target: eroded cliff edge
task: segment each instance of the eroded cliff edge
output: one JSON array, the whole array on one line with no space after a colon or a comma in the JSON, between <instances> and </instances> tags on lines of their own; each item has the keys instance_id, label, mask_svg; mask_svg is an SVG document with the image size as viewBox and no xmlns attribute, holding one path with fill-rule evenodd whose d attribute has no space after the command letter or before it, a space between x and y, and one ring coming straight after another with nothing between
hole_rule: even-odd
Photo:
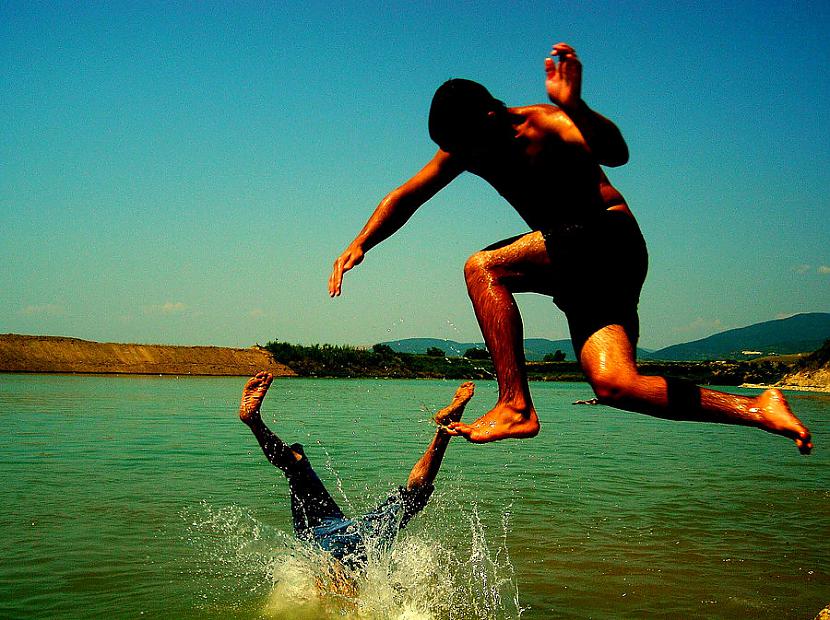
<instances>
[{"instance_id":1,"label":"eroded cliff edge","mask_svg":"<svg viewBox=\"0 0 830 620\"><path fill-rule=\"evenodd\" d=\"M294 372L286 366L275 361L271 353L261 347L241 348L139 344L103 343L59 336L34 336L3 333L0 337L0 372L115 374L195 375L202 376L248 376L265 369L277 376L295 376Z\"/></svg>"}]
</instances>

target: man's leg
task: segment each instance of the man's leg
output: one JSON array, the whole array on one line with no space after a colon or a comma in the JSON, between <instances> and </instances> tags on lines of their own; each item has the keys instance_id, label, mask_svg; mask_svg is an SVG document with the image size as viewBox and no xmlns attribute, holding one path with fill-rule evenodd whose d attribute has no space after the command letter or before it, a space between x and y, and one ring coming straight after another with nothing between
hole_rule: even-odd
<instances>
[{"instance_id":1,"label":"man's leg","mask_svg":"<svg viewBox=\"0 0 830 620\"><path fill-rule=\"evenodd\" d=\"M447 425L459 421L466 405L474 393L474 385L468 381L459 387L451 403L435 415L435 420L438 425L436 433L426 450L412 468L405 488L399 488L373 510L355 521L364 540L370 543L367 548L370 554L387 551L395 540L399 530L407 525L409 521L425 507L434 489L433 483L440 468L451 435Z\"/></svg>"},{"instance_id":2,"label":"man's leg","mask_svg":"<svg viewBox=\"0 0 830 620\"><path fill-rule=\"evenodd\" d=\"M258 441L267 459L275 466L284 470L302 459L302 454L295 451L270 430L261 419L260 410L262 403L273 380L273 375L266 372L261 372L248 380L243 389L239 412L240 420L249 427Z\"/></svg>"},{"instance_id":3,"label":"man's leg","mask_svg":"<svg viewBox=\"0 0 830 620\"><path fill-rule=\"evenodd\" d=\"M335 501L330 495L306 459L299 444L291 446L287 445L265 425L261 418L260 410L262 403L273 380L273 375L262 371L247 381L243 389L239 413L239 417L251 430L257 439L267 459L284 472L289 484L294 528L297 535L302 538L310 537L310 528L318 527L330 519L346 519Z\"/></svg>"},{"instance_id":4,"label":"man's leg","mask_svg":"<svg viewBox=\"0 0 830 620\"><path fill-rule=\"evenodd\" d=\"M622 325L607 325L589 336L584 343L574 342L575 349L579 352L581 364L600 402L614 407L667 419L732 424L751 426L792 439L803 454L808 454L813 446L809 431L790 410L786 400L779 390L771 389L755 397L747 397L700 388L688 382L661 377L640 375L635 362L635 345Z\"/></svg>"},{"instance_id":5,"label":"man's leg","mask_svg":"<svg viewBox=\"0 0 830 620\"><path fill-rule=\"evenodd\" d=\"M492 410L471 424L454 423L450 425L451 432L461 435L473 442L481 443L510 438L534 437L539 431L538 418L532 402L527 380L524 353L522 320L513 293L532 291L545 294L552 294L543 288L550 280L550 260L542 233L536 231L476 253L465 263L465 276L468 290L482 334L493 361L499 388L499 399Z\"/></svg>"},{"instance_id":6,"label":"man's leg","mask_svg":"<svg viewBox=\"0 0 830 620\"><path fill-rule=\"evenodd\" d=\"M451 431L475 442L484 442L513 437L517 438L533 436L538 432L539 424L530 396L524 365L522 322L512 294L529 291L550 295L554 292L547 289L555 276L543 235L539 232L533 232L499 246L474 254L465 266L468 290L486 343L493 359L499 386L499 399L495 408L471 424L454 423L450 425ZM792 413L779 390L769 390L753 399L700 388L688 383L670 379L641 376L637 370L632 337L636 338L636 326L632 326L630 337L621 325L609 325L585 337L574 338L574 345L583 368L599 399L616 407L670 419L704 421L748 425L791 438L804 454L813 448L809 431Z\"/></svg>"},{"instance_id":7,"label":"man's leg","mask_svg":"<svg viewBox=\"0 0 830 620\"><path fill-rule=\"evenodd\" d=\"M434 489L433 485L443 460L447 446L452 435L448 428L449 424L459 421L466 405L474 393L474 383L466 382L458 388L451 403L436 414L434 419L438 425L435 435L424 453L415 464L410 472L405 489L401 488L374 510L359 519L360 528L368 540L373 540L377 550L386 549L393 543L399 529L405 527L411 519L425 507Z\"/></svg>"}]
</instances>

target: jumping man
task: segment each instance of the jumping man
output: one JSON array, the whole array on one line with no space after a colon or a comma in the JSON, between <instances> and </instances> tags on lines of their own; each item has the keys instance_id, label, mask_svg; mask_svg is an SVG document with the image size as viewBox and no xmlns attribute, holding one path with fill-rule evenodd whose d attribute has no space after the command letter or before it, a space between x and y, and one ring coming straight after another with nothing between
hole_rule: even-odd
<instances>
[{"instance_id":1,"label":"jumping man","mask_svg":"<svg viewBox=\"0 0 830 620\"><path fill-rule=\"evenodd\" d=\"M366 252L399 230L420 206L465 171L487 180L521 216L531 229L528 233L496 243L470 257L464 267L467 288L484 339L493 359L500 393L495 407L472 424L451 423L451 431L475 442L536 436L540 425L527 382L523 345L523 324L513 294L530 291L550 296L566 316L575 352L600 403L661 418L751 426L792 439L803 454L813 447L808 429L794 416L780 390L768 390L755 397L744 397L701 388L679 380L640 375L634 356L639 333L638 300L647 269L647 249L636 221L623 196L611 184L600 166L620 166L628 161L628 148L616 125L589 107L581 97L582 67L572 46L559 42L545 60L546 90L551 103L508 108L477 83L461 79L449 80L436 91L429 113L429 134L440 148L430 161L408 181L384 197L358 235L335 261L329 281L330 296L340 295L343 275L362 261Z\"/></svg>"}]
</instances>

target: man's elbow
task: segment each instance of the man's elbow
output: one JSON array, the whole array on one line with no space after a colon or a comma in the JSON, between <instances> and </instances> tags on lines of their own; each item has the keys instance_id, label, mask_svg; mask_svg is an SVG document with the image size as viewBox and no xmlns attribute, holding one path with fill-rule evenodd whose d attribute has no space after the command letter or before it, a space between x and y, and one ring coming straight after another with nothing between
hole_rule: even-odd
<instances>
[{"instance_id":1,"label":"man's elbow","mask_svg":"<svg viewBox=\"0 0 830 620\"><path fill-rule=\"evenodd\" d=\"M626 164L629 160L629 152L626 145L623 144L622 146L607 150L604 154L603 161L599 162L603 165L610 167L618 167Z\"/></svg>"}]
</instances>

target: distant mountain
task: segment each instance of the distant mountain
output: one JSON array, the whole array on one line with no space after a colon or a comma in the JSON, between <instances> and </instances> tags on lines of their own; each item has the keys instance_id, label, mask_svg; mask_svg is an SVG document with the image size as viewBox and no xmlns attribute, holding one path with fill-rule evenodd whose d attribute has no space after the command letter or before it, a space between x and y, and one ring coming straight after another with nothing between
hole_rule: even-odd
<instances>
[{"instance_id":1,"label":"distant mountain","mask_svg":"<svg viewBox=\"0 0 830 620\"><path fill-rule=\"evenodd\" d=\"M803 313L784 319L768 321L740 328L725 331L696 341L670 346L643 356L644 359L671 361L686 361L732 359L738 360L754 358L769 355L782 355L816 351L830 336L830 313Z\"/></svg>"},{"instance_id":2,"label":"distant mountain","mask_svg":"<svg viewBox=\"0 0 830 620\"><path fill-rule=\"evenodd\" d=\"M830 313L804 313L786 319L774 320L726 331L692 342L674 345L654 351L637 347L637 359L668 361L696 361L726 359L743 360L769 355L781 355L816 351L830 336ZM486 348L482 341L462 343L453 340L430 338L410 338L382 343L389 346L397 352L423 354L431 347L439 348L449 356L461 356L470 348ZM541 361L545 355L561 350L569 361L576 359L570 339L552 340L541 338L531 338L524 341L526 358L530 361Z\"/></svg>"},{"instance_id":3,"label":"distant mountain","mask_svg":"<svg viewBox=\"0 0 830 620\"><path fill-rule=\"evenodd\" d=\"M442 350L449 356L462 356L468 349L475 348L485 349L484 342L474 342L462 343L452 340L429 338L410 338L400 340L381 343L389 346L395 351L404 353L425 354L428 348L434 347ZM524 339L525 354L528 361L540 361L548 354L552 354L560 349L565 355L567 360L575 361L576 357L570 339L552 340L541 338ZM643 356L649 354L646 350L638 349L638 355Z\"/></svg>"},{"instance_id":4,"label":"distant mountain","mask_svg":"<svg viewBox=\"0 0 830 620\"><path fill-rule=\"evenodd\" d=\"M539 338L524 339L524 346L526 359L530 361L541 361L546 355L555 353L557 350L561 350L565 355L567 360L576 360L576 356L570 339L557 340L553 341L548 339Z\"/></svg>"},{"instance_id":5,"label":"distant mountain","mask_svg":"<svg viewBox=\"0 0 830 620\"><path fill-rule=\"evenodd\" d=\"M395 351L404 353L423 354L430 348L434 347L443 350L447 356L462 356L469 349L473 348L486 349L484 342L473 342L461 343L453 340L429 338L410 338L394 341L390 341L381 343L389 346ZM541 361L546 354L560 350L565 353L566 359L575 360L575 355L570 340L552 340L536 338L536 339L525 339L525 351L527 359L533 361Z\"/></svg>"}]
</instances>

